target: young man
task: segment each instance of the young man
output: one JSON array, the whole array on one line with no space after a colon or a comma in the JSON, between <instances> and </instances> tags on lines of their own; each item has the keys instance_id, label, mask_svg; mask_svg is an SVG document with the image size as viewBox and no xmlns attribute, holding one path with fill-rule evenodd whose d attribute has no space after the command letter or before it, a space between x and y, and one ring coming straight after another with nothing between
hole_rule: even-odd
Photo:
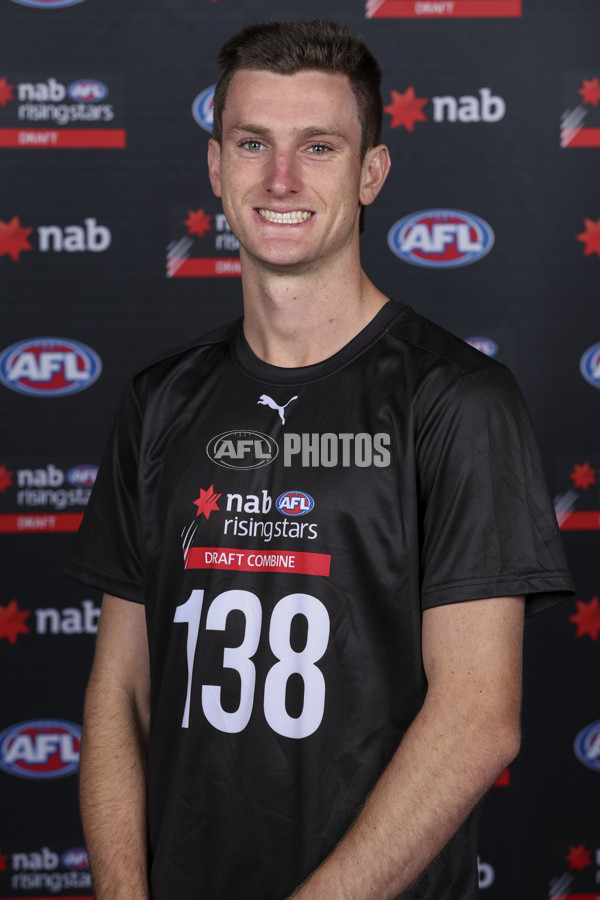
<instances>
[{"instance_id":1,"label":"young man","mask_svg":"<svg viewBox=\"0 0 600 900\"><path fill-rule=\"evenodd\" d=\"M127 390L68 572L106 591L86 704L81 779L83 820L98 900L230 900L234 898L324 900L464 900L477 897L475 806L519 748L522 610L543 608L571 588L526 411L508 370L379 292L359 267L359 227L362 208L375 201L390 167L388 151L380 142L379 68L361 41L331 23L271 23L246 28L223 47L209 162L211 184L240 243L245 318L158 360L137 374Z\"/></svg>"}]
</instances>

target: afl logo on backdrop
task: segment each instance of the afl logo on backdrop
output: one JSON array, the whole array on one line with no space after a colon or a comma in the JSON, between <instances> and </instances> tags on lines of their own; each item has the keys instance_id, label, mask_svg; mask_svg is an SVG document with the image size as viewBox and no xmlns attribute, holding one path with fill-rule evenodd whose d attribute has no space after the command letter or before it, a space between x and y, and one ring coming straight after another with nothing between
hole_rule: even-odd
<instances>
[{"instance_id":1,"label":"afl logo on backdrop","mask_svg":"<svg viewBox=\"0 0 600 900\"><path fill-rule=\"evenodd\" d=\"M600 389L600 342L587 349L580 360L580 369L581 373L586 380L595 387Z\"/></svg>"},{"instance_id":2,"label":"afl logo on backdrop","mask_svg":"<svg viewBox=\"0 0 600 900\"><path fill-rule=\"evenodd\" d=\"M582 729L575 738L574 745L574 750L577 757L583 764L597 772L600 772L600 721L596 721Z\"/></svg>"},{"instance_id":3,"label":"afl logo on backdrop","mask_svg":"<svg viewBox=\"0 0 600 900\"><path fill-rule=\"evenodd\" d=\"M91 488L95 482L98 471L98 466L94 465L79 465L69 469L66 476L68 483L75 487Z\"/></svg>"},{"instance_id":4,"label":"afl logo on backdrop","mask_svg":"<svg viewBox=\"0 0 600 900\"><path fill-rule=\"evenodd\" d=\"M195 122L208 132L212 134L213 122L213 102L215 85L213 85L203 90L194 100L192 106L192 114Z\"/></svg>"},{"instance_id":5,"label":"afl logo on backdrop","mask_svg":"<svg viewBox=\"0 0 600 900\"><path fill-rule=\"evenodd\" d=\"M20 393L44 397L58 396L78 392L87 388L97 380L102 370L101 360L94 350L81 343L61 338L39 337L13 344L0 353L0 380L6 387Z\"/></svg>"},{"instance_id":6,"label":"afl logo on backdrop","mask_svg":"<svg viewBox=\"0 0 600 900\"><path fill-rule=\"evenodd\" d=\"M494 234L492 228L483 220L472 214L457 210L442 209L423 211L408 215L394 224L388 234L388 245L392 252L401 259L413 265L436 268L458 267L476 262L490 251L494 242Z\"/></svg>"},{"instance_id":7,"label":"afl logo on backdrop","mask_svg":"<svg viewBox=\"0 0 600 900\"><path fill-rule=\"evenodd\" d=\"M497 355L498 349L496 342L489 338L481 336L476 336L465 339L468 344L491 358Z\"/></svg>"},{"instance_id":8,"label":"afl logo on backdrop","mask_svg":"<svg viewBox=\"0 0 600 900\"><path fill-rule=\"evenodd\" d=\"M72 723L58 720L34 720L17 724L6 729L0 734L0 768L10 774L25 778L40 779L48 779L61 777L77 772L79 765L79 752L81 736L81 727Z\"/></svg>"},{"instance_id":9,"label":"afl logo on backdrop","mask_svg":"<svg viewBox=\"0 0 600 900\"><path fill-rule=\"evenodd\" d=\"M85 1L83 0L12 0L21 5L32 7L49 9L75 5Z\"/></svg>"},{"instance_id":10,"label":"afl logo on backdrop","mask_svg":"<svg viewBox=\"0 0 600 900\"><path fill-rule=\"evenodd\" d=\"M94 103L103 100L108 94L108 87L103 83L94 79L79 79L68 86L67 91L70 98L75 102L88 103Z\"/></svg>"},{"instance_id":11,"label":"afl logo on backdrop","mask_svg":"<svg viewBox=\"0 0 600 900\"><path fill-rule=\"evenodd\" d=\"M84 871L89 869L89 862L86 849L82 847L77 847L65 851L61 856L61 861L63 866L73 871Z\"/></svg>"}]
</instances>

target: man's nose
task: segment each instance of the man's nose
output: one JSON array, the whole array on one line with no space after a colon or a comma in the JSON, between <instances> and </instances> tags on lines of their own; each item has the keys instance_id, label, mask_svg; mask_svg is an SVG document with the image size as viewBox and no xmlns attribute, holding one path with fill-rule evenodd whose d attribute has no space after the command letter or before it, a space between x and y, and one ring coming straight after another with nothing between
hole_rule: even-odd
<instances>
[{"instance_id":1,"label":"man's nose","mask_svg":"<svg viewBox=\"0 0 600 900\"><path fill-rule=\"evenodd\" d=\"M300 189L299 164L295 154L282 150L274 152L265 174L264 185L265 190L275 196L285 196L290 193L297 193Z\"/></svg>"}]
</instances>

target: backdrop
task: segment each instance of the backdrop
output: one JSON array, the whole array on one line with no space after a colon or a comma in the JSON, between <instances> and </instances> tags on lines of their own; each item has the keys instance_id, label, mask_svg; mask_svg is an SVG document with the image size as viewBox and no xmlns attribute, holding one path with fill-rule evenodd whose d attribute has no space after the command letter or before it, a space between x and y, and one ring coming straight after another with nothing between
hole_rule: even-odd
<instances>
[{"instance_id":1,"label":"backdrop","mask_svg":"<svg viewBox=\"0 0 600 900\"><path fill-rule=\"evenodd\" d=\"M487 798L480 849L480 887L483 900L596 900L600 895L600 744L598 531L600 527L598 406L600 383L600 7L597 0L304 0L301 4L261 0L0 0L0 269L2 308L0 348L0 527L3 558L0 591L0 898L90 897L91 888L77 810L77 768L83 694L92 659L99 595L62 577L60 570L89 494L118 397L130 372L165 349L241 314L237 243L208 185L205 168L218 47L245 23L266 18L334 18L363 36L383 65L384 135L394 161L391 176L377 204L368 209L363 254L365 268L378 286L512 367L530 404L578 595L527 625L523 751Z\"/></svg>"}]
</instances>

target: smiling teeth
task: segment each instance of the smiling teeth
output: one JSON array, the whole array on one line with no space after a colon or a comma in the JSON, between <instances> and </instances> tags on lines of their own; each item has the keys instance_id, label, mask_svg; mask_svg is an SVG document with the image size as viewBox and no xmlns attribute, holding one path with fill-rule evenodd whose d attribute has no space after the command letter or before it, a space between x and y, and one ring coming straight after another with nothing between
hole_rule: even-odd
<instances>
[{"instance_id":1,"label":"smiling teeth","mask_svg":"<svg viewBox=\"0 0 600 900\"><path fill-rule=\"evenodd\" d=\"M303 211L297 210L283 213L279 213L266 209L259 209L258 211L261 216L271 222L282 224L297 224L307 220L313 214L308 211Z\"/></svg>"}]
</instances>

